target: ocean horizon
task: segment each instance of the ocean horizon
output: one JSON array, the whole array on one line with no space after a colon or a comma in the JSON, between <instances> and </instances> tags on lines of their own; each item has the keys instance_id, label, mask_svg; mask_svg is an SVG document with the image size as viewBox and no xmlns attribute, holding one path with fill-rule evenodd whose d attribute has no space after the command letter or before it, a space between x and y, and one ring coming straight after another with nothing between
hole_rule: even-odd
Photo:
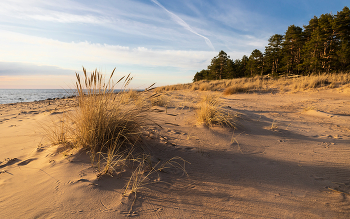
<instances>
[{"instance_id":1,"label":"ocean horizon","mask_svg":"<svg viewBox=\"0 0 350 219\"><path fill-rule=\"evenodd\" d=\"M8 104L24 102L30 102L50 99L71 97L76 95L76 90L72 89L19 89L0 89L0 104ZM115 89L114 91L120 93L121 89ZM137 89L137 91L143 91L143 89Z\"/></svg>"},{"instance_id":2,"label":"ocean horizon","mask_svg":"<svg viewBox=\"0 0 350 219\"><path fill-rule=\"evenodd\" d=\"M64 98L75 95L75 90L57 89L0 89L0 104L7 104L23 102L29 102L58 98Z\"/></svg>"}]
</instances>

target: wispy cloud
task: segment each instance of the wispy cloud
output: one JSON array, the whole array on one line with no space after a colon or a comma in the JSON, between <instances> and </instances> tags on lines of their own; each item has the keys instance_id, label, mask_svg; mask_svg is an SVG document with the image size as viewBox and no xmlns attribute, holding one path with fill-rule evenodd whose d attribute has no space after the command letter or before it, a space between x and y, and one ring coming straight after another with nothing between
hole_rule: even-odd
<instances>
[{"instance_id":1,"label":"wispy cloud","mask_svg":"<svg viewBox=\"0 0 350 219\"><path fill-rule=\"evenodd\" d=\"M177 23L186 29L195 34L203 38L208 46L213 50L215 50L214 46L213 45L209 39L209 38L206 37L198 33L194 30L183 20L175 14L171 12L168 10L156 0L151 0L152 2L156 4L167 12L171 18L172 19Z\"/></svg>"},{"instance_id":2,"label":"wispy cloud","mask_svg":"<svg viewBox=\"0 0 350 219\"><path fill-rule=\"evenodd\" d=\"M100 17L89 15L75 15L67 13L57 12L52 12L52 13L44 15L40 14L30 15L27 16L35 20L65 23L77 23L98 24L107 24L112 22L112 20L107 18Z\"/></svg>"},{"instance_id":3,"label":"wispy cloud","mask_svg":"<svg viewBox=\"0 0 350 219\"><path fill-rule=\"evenodd\" d=\"M54 75L70 75L75 71L73 70L63 69L56 66L41 65L37 65L29 63L19 62L0 62L0 76L5 76L12 75L10 76L27 75L49 75L47 74Z\"/></svg>"},{"instance_id":4,"label":"wispy cloud","mask_svg":"<svg viewBox=\"0 0 350 219\"><path fill-rule=\"evenodd\" d=\"M0 61L24 62L33 63L41 65L66 66L70 69L75 69L75 67L87 62L93 65L106 64L122 64L152 66L169 66L187 69L195 69L203 67L203 62L206 62L216 55L216 52L208 51L163 50L155 50L144 47L131 48L124 46L106 44L92 43L87 41L83 42L64 42L56 40L22 34L0 30L0 49L8 53L0 53Z\"/></svg>"},{"instance_id":5,"label":"wispy cloud","mask_svg":"<svg viewBox=\"0 0 350 219\"><path fill-rule=\"evenodd\" d=\"M60 4L53 4L53 2L37 1L19 1L15 0L11 1L5 0L0 1L0 12L2 16L0 20L9 21L14 19L29 20L33 20L53 22L67 23L71 23L102 24L113 22L111 18L107 16L103 16L101 12L97 10L93 10L76 3L69 1L64 2L60 1ZM63 8L64 4L71 5L70 10L64 7Z\"/></svg>"}]
</instances>

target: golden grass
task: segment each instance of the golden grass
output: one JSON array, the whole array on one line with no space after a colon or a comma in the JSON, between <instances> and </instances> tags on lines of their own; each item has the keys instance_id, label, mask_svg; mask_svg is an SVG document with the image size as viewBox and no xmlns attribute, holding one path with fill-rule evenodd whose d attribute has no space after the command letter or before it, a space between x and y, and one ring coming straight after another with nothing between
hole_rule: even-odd
<instances>
[{"instance_id":1,"label":"golden grass","mask_svg":"<svg viewBox=\"0 0 350 219\"><path fill-rule=\"evenodd\" d=\"M190 163L180 157L174 157L162 163L160 161L154 165L152 165L152 162L149 155L145 155L139 159L135 159L135 161L139 163L136 168L125 187L124 194L125 195L129 193L136 193L138 189L139 189L145 184L145 180L153 173L157 173L163 171L164 171L169 168L171 168L180 169L186 176L187 174L185 167L186 163ZM183 164L179 163L183 161Z\"/></svg>"},{"instance_id":2,"label":"golden grass","mask_svg":"<svg viewBox=\"0 0 350 219\"><path fill-rule=\"evenodd\" d=\"M241 84L236 84L238 85L233 85L229 87L226 88L223 92L224 95L229 95L238 93L242 93L246 92L250 90L249 87L250 86L246 86Z\"/></svg>"},{"instance_id":3,"label":"golden grass","mask_svg":"<svg viewBox=\"0 0 350 219\"><path fill-rule=\"evenodd\" d=\"M125 90L120 92L119 95L119 101L120 101L124 104L128 104L130 102L140 100L138 97L139 97L139 92L131 89L129 90Z\"/></svg>"},{"instance_id":4,"label":"golden grass","mask_svg":"<svg viewBox=\"0 0 350 219\"><path fill-rule=\"evenodd\" d=\"M205 82L199 85L199 89L197 90L204 91L208 91L212 89L212 85L211 87L210 83Z\"/></svg>"},{"instance_id":5,"label":"golden grass","mask_svg":"<svg viewBox=\"0 0 350 219\"><path fill-rule=\"evenodd\" d=\"M77 113L73 118L75 125L75 144L87 149L93 154L98 152L119 151L125 148L132 148L135 143L140 139L140 127L143 123L144 113L149 108L146 106L140 106L132 102L125 104L125 96L123 92L116 94L114 92L115 86L124 79L122 89L125 89L132 79L129 74L126 78L121 78L117 83L113 83L112 79L114 71L112 73L107 83L105 83L102 74L96 71L89 76L86 75L86 71L84 68L84 82L77 73L77 83L78 101L79 105Z\"/></svg>"},{"instance_id":6,"label":"golden grass","mask_svg":"<svg viewBox=\"0 0 350 219\"><path fill-rule=\"evenodd\" d=\"M197 122L200 124L204 124L209 127L210 127L216 124L218 125L231 127L232 128L236 128L235 118L238 115L234 115L227 110L223 109L224 108L220 105L220 101L219 96L211 94L207 94L207 95L202 96L202 100L199 102L197 112Z\"/></svg>"},{"instance_id":7,"label":"golden grass","mask_svg":"<svg viewBox=\"0 0 350 219\"><path fill-rule=\"evenodd\" d=\"M67 132L68 128L69 128L65 117L59 116L57 121L51 121L52 124L48 125L44 124L41 124L41 128L43 129L46 134L46 136L50 142L54 144L54 145L61 144L67 144L68 140L67 139Z\"/></svg>"},{"instance_id":8,"label":"golden grass","mask_svg":"<svg viewBox=\"0 0 350 219\"><path fill-rule=\"evenodd\" d=\"M169 98L166 94L162 93L163 94L157 94L151 97L153 98L150 98L151 104L153 106L155 106L168 107L170 103L170 99Z\"/></svg>"},{"instance_id":9,"label":"golden grass","mask_svg":"<svg viewBox=\"0 0 350 219\"><path fill-rule=\"evenodd\" d=\"M187 161L180 157L174 157L161 164L160 161L153 166L149 155L145 155L139 159L134 159L138 164L136 168L133 172L126 185L122 196L128 196L129 198L132 193L134 198L130 206L128 214L131 215L132 208L136 201L137 191L147 184L146 180L147 180L150 175L154 173L158 173L168 168L173 168L180 169L183 173L187 175L185 168ZM159 174L156 181L160 181ZM184 163L180 165L180 161Z\"/></svg>"},{"instance_id":10,"label":"golden grass","mask_svg":"<svg viewBox=\"0 0 350 219\"><path fill-rule=\"evenodd\" d=\"M124 164L126 160L134 156L135 147L137 142L141 139L141 127L146 124L146 118L147 112L151 106L142 95L138 95L135 91L125 89L133 78L129 75L121 78L114 84L113 79L114 69L106 83L102 74L96 71L87 76L86 70L83 68L84 75L82 77L76 73L77 82L76 87L78 106L75 111L66 113L59 117L59 121L50 126L46 126L47 136L53 144L58 144L69 145L73 147L86 149L90 153L91 162L99 168L100 175L113 173ZM121 84L122 91L118 93L114 92L117 84Z\"/></svg>"}]
</instances>

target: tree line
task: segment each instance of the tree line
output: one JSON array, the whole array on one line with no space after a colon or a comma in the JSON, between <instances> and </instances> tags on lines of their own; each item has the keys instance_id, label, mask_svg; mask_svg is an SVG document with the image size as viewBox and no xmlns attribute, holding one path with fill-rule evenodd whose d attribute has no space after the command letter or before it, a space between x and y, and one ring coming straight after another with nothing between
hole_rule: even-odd
<instances>
[{"instance_id":1,"label":"tree line","mask_svg":"<svg viewBox=\"0 0 350 219\"><path fill-rule=\"evenodd\" d=\"M330 14L322 14L319 18L315 16L310 20L308 25L304 25L303 28L293 25L289 26L284 35L276 34L270 37L263 53L256 48L249 57L245 55L240 59L232 60L224 51L220 51L218 55L212 59L208 68L196 73L194 77L193 81L227 79L243 77L252 77L258 75L268 75L277 76L281 74L287 74L306 75L322 73L345 72L350 70L350 11L348 7L344 7L342 11L336 13L336 15Z\"/></svg>"}]
</instances>

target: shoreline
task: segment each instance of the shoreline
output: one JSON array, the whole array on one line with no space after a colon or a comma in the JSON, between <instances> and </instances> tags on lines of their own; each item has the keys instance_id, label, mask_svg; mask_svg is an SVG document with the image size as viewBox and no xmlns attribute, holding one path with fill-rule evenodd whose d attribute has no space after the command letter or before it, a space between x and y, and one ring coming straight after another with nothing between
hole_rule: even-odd
<instances>
[{"instance_id":1,"label":"shoreline","mask_svg":"<svg viewBox=\"0 0 350 219\"><path fill-rule=\"evenodd\" d=\"M0 105L5 104L12 104L21 103L36 102L48 100L65 99L73 98L77 96L76 94L70 94L66 92L65 91L66 95L62 97L51 97L44 99L39 100L21 101L9 103L0 103ZM44 90L42 91L49 90L58 90L67 91L64 89L1 89L4 90L18 90L22 91L29 90L37 91L38 90ZM143 89L136 89L134 91L138 92L142 92L145 90ZM119 89L115 89L115 91L113 92L117 93L122 91L124 90ZM70 93L76 93L76 91L74 91ZM19 99L24 99L20 97ZM127 90L129 90L128 88ZM132 88L131 90L133 90Z\"/></svg>"}]
</instances>

